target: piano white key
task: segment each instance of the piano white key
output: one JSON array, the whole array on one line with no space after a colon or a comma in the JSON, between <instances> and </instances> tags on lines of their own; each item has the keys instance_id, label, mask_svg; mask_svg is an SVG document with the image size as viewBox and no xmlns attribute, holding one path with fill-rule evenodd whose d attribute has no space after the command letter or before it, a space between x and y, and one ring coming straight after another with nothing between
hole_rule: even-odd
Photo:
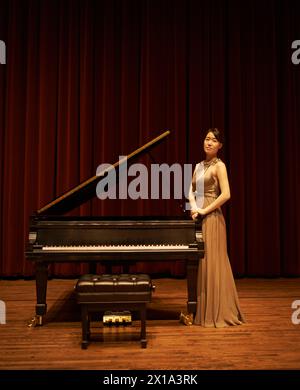
<instances>
[{"instance_id":1,"label":"piano white key","mask_svg":"<svg viewBox=\"0 0 300 390\"><path fill-rule=\"evenodd\" d=\"M75 246L43 246L42 249L44 251L75 251L79 252L82 251L86 252L93 251L132 251L155 250L185 250L190 248L186 245L175 244L173 245L165 245L159 244L157 245L107 245L109 246L102 245L96 246L98 245L82 246L83 245Z\"/></svg>"}]
</instances>

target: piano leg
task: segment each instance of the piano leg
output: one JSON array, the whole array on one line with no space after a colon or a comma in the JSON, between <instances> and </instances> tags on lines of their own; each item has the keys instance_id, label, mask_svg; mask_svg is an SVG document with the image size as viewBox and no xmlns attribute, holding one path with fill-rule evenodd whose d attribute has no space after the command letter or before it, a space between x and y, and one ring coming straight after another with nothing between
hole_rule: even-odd
<instances>
[{"instance_id":1,"label":"piano leg","mask_svg":"<svg viewBox=\"0 0 300 390\"><path fill-rule=\"evenodd\" d=\"M36 299L37 297L36 311L37 325L42 325L43 320L43 316L45 315L47 311L46 296L47 291L48 271L48 263L44 262L41 262L37 261L36 264Z\"/></svg>"},{"instance_id":2,"label":"piano leg","mask_svg":"<svg viewBox=\"0 0 300 390\"><path fill-rule=\"evenodd\" d=\"M196 314L197 294L197 282L198 268L199 262L199 258L197 259L189 259L187 262L187 282L188 296L187 309L188 313L193 313L194 315Z\"/></svg>"}]
</instances>

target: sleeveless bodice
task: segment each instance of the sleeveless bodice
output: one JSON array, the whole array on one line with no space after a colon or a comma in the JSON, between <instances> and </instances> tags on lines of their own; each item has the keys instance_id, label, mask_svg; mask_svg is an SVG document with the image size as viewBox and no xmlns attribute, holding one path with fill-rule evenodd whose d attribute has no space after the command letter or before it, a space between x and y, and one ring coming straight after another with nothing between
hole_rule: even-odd
<instances>
[{"instance_id":1,"label":"sleeveless bodice","mask_svg":"<svg viewBox=\"0 0 300 390\"><path fill-rule=\"evenodd\" d=\"M220 188L217 179L211 174L211 170L209 167L208 169L205 173L204 178L204 197L207 198L207 197L215 199L219 196L220 192Z\"/></svg>"}]
</instances>

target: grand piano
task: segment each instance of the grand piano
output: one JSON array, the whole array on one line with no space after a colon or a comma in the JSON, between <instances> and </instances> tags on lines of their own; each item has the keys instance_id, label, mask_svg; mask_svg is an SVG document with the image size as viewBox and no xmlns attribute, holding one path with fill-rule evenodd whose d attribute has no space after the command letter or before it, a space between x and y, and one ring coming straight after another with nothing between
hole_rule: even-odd
<instances>
[{"instance_id":1,"label":"grand piano","mask_svg":"<svg viewBox=\"0 0 300 390\"><path fill-rule=\"evenodd\" d=\"M97 217L67 216L63 215L96 196L96 185L107 172L101 174L93 177L60 196L37 211L35 215L30 217L29 238L25 252L26 259L35 263L36 291L36 312L32 325L42 325L47 311L46 293L47 295L48 267L50 263L79 262L86 262L90 264L91 270L95 270L95 264L100 263L107 265L122 264L126 265L139 261L146 262L186 260L187 280L187 312L192 313L196 312L197 274L199 260L204 256L204 245L201 232L201 224L185 217ZM169 129L127 156L127 163L150 150L164 140L170 133ZM119 169L124 160L115 163L112 168Z\"/></svg>"}]
</instances>

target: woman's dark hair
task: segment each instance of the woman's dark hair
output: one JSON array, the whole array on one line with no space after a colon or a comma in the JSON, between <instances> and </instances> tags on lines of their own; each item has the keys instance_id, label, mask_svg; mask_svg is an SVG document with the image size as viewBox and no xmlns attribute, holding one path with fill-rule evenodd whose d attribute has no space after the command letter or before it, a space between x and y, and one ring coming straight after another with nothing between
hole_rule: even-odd
<instances>
[{"instance_id":1,"label":"woman's dark hair","mask_svg":"<svg viewBox=\"0 0 300 390\"><path fill-rule=\"evenodd\" d=\"M213 133L215 137L220 143L224 144L224 138L221 132L218 128L211 128L207 130L206 135L211 132L212 133Z\"/></svg>"}]
</instances>

